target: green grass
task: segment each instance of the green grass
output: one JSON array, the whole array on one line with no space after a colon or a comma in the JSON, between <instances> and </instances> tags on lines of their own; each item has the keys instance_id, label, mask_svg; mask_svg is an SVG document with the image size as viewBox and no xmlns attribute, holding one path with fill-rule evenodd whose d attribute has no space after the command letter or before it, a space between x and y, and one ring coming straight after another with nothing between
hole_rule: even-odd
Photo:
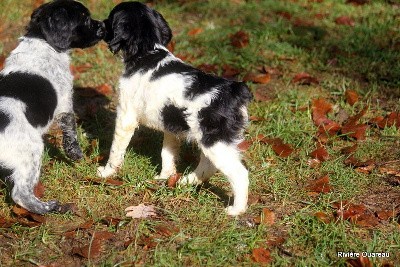
<instances>
[{"instance_id":1,"label":"green grass","mask_svg":"<svg viewBox=\"0 0 400 267\"><path fill-rule=\"evenodd\" d=\"M51 214L44 225L30 228L16 224L9 228L0 228L0 266L34 266L54 264L58 266L130 266L134 264L148 266L256 266L251 255L254 248L263 247L271 251L271 266L346 266L346 258L337 258L337 252L390 252L390 259L374 258L369 259L377 266L387 262L400 266L400 233L399 218L384 221L374 228L367 228L345 221L322 223L312 215L317 212L333 213L332 203L343 200L365 205L374 212L379 209L395 209L399 216L400 187L388 182L389 176L375 169L369 174L361 173L343 163L345 158L339 150L355 142L346 138L330 137L327 148L331 158L316 169L308 167L309 153L315 149L315 127L312 122L310 104L312 98L323 97L335 105L330 118L335 120L340 109L352 116L369 104L369 109L362 122L392 111L399 111L400 101L400 23L397 5L382 0L359 6L347 5L345 0L299 1L165 1L154 1L154 7L163 14L173 30L176 54L188 56L192 65L215 64L221 73L223 65L229 65L240 71L239 78L264 66L279 70L280 75L274 76L267 85L248 84L254 93L260 87L265 87L271 94L271 100L264 102L253 101L249 107L250 115L264 117L265 121L250 123L245 139L251 139L260 134L273 138L278 137L295 148L294 154L287 158L278 157L268 145L254 142L242 157L250 172L250 196L258 198L257 203L252 203L245 214L236 218L227 217L223 211L231 193L226 179L220 174L214 175L209 184L199 187L180 187L171 189L153 182L152 178L160 171L162 134L142 127L134 136L117 179L124 182L123 186L96 185L86 181L86 177L95 177L97 164L94 160L100 156L108 156L114 127L116 97L75 97L79 128L79 140L89 160L76 163L68 161L59 146L48 144L43 160L41 180L45 187L45 198L76 203L76 214ZM119 58L111 54L103 42L93 48L72 51L72 61L75 66L90 63L92 67L81 74L75 82L76 87L94 87L108 82L117 91L117 83L123 67ZM361 142L355 156L362 160L375 159L379 164L391 162L400 168L399 130L393 126L381 130L371 127L367 132L367 139ZM17 45L17 38L22 35L35 1L1 1L0 6L0 55L6 56ZM105 242L102 254L88 260L72 253L72 248L90 244L94 230L113 232L113 238ZM155 205L161 214L157 218L131 220L124 218L124 208L142 203ZM328 173L333 191L309 197L305 188L310 181ZM98 19L104 19L117 1L93 0L84 2ZM251 224L252 220L260 214L264 207L275 212L276 220L272 226ZM188 143L183 149L179 172L187 172L196 166L185 156L197 153L197 149ZM249 33L249 46L239 49L230 45L230 36L239 30ZM1 188L0 218L13 218L12 205L6 196L6 189ZM307 72L319 80L320 84L300 85L292 82L293 77L299 72ZM63 233L91 219L95 222L91 228L78 230L74 238L66 238ZM361 100L352 107L346 103L344 94L347 89L357 90ZM354 18L355 26L337 25L334 20L341 15ZM121 226L108 226L101 221L108 216L123 219ZM176 229L167 235L160 234L157 229L161 224ZM283 236L283 244L276 246L267 245L267 241ZM193 28L202 28L203 32L194 36L187 35ZM282 17L283 12L290 14L291 20ZM97 112L87 112L94 105ZM123 244L133 239L128 247ZM303 107L304 111L291 111ZM146 237L155 242L151 245Z\"/></svg>"}]
</instances>

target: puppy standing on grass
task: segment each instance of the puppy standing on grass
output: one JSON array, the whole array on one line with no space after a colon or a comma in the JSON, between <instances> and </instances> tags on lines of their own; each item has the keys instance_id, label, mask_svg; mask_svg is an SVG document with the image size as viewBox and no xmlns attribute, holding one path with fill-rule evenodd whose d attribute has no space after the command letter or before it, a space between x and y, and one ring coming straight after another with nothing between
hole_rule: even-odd
<instances>
[{"instance_id":1,"label":"puppy standing on grass","mask_svg":"<svg viewBox=\"0 0 400 267\"><path fill-rule=\"evenodd\" d=\"M179 138L185 137L191 141L196 141L201 151L200 163L194 171L181 179L180 183L198 184L208 180L218 168L228 179L234 192L234 204L226 209L229 215L239 215L247 209L248 187L248 172L241 162L237 144L241 140L243 131L247 121L247 113L246 104L253 98L245 83L231 81L202 72L184 63L169 52L164 46L172 39L171 31L166 21L158 12L138 2L125 2L116 6L105 21L106 29L105 40L113 54L122 51L125 68L125 72L120 80L119 99L115 132L109 158L105 167L98 167L99 176L106 177L114 174L123 162L125 151L136 128L141 124L165 132L162 151L162 171L155 179L166 179L176 173L175 164L179 146Z\"/></svg>"},{"instance_id":2,"label":"puppy standing on grass","mask_svg":"<svg viewBox=\"0 0 400 267\"><path fill-rule=\"evenodd\" d=\"M44 146L42 136L48 129L55 118L63 131L63 145L66 155L73 160L81 159L83 155L77 141L76 126L72 103L73 76L70 71L70 61L68 50L72 48L84 48L95 44L104 37L105 30L102 22L91 19L88 9L78 2L70 0L56 0L41 6L33 12L25 36L21 37L19 44L6 60L4 69L0 73L0 178L4 178L13 184L11 195L14 202L34 213L42 214L53 211L61 211L61 205L56 201L43 202L34 196L33 190L39 179L41 162Z\"/></svg>"}]
</instances>

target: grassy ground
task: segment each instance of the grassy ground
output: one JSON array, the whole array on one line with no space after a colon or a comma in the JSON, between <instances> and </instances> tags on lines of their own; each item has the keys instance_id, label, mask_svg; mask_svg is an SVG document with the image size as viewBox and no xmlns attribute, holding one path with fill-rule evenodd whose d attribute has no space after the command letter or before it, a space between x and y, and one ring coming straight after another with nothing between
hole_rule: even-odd
<instances>
[{"instance_id":1,"label":"grassy ground","mask_svg":"<svg viewBox=\"0 0 400 267\"><path fill-rule=\"evenodd\" d=\"M82 91L108 84L115 90L122 66L118 58L110 54L104 42L90 49L72 51L73 63L76 68L76 110L79 121L80 142L87 155L87 160L77 163L68 161L60 148L60 134L56 127L46 136L47 148L43 161L41 180L45 189L44 198L76 203L75 211L64 215L48 214L44 223L31 227L18 223L0 228L0 266L134 266L245 266L268 262L273 266L345 266L352 261L337 256L337 252L389 252L390 258L369 257L370 262L377 266L400 266L400 190L399 186L400 132L395 126L379 129L369 124L365 140L358 141L344 136L333 136L323 145L331 157L315 167L309 165L310 154L316 147L316 127L312 121L311 99L323 98L334 105L329 117L336 120L356 114L365 106L369 107L361 122L399 110L400 98L400 5L394 1L375 0L363 5L354 5L343 0L244 1L240 0L208 1L165 1L153 1L153 5L164 15L174 32L175 53L193 64L224 74L227 65L239 72L236 78L242 79L247 73L268 71L270 80L265 84L247 83L258 97L249 105L250 114L264 120L251 122L245 137L248 141L260 134L272 138L280 138L295 149L289 157L279 157L270 146L256 141L244 153L244 161L250 172L250 205L247 213L235 219L227 217L222 211L230 196L230 186L221 174L214 175L209 184L198 188L190 187L168 188L152 182L152 178L160 169L161 134L141 128L133 138L123 166L117 177L124 184L116 186L87 180L95 177L97 161L105 162L111 144L115 113L115 94L111 92L104 95L86 94ZM40 1L5 1L0 2L0 55L4 57L15 47L33 9ZM335 202L345 201L364 207L375 223L341 219L335 209ZM355 156L363 161L373 159L375 163L373 170L365 171L343 164L346 157L339 150L355 143L359 143ZM159 216L146 219L125 219L124 208L142 203L156 205ZM84 1L97 19L104 19L117 1L88 0ZM184 146L179 166L181 173L195 168L196 148L188 144ZM7 197L7 189L1 188L0 221L18 217ZM323 175L329 175L331 190L325 193L309 192L307 185ZM232 36L240 30L249 38L241 49L231 44ZM360 100L352 106L347 103L345 93L347 89L356 90ZM294 76L304 72L309 73L314 80L305 84L293 82ZM94 233L111 233L97 249ZM383 210L393 212L386 218L376 215ZM316 212L330 217L324 223ZM86 245L91 254L82 253ZM111 216L118 224L110 223Z\"/></svg>"}]
</instances>

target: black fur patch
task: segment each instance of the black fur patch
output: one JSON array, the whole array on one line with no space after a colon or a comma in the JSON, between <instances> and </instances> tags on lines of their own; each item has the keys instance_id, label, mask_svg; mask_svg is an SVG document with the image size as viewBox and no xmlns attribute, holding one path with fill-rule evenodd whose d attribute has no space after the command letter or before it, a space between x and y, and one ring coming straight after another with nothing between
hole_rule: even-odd
<instances>
[{"instance_id":1,"label":"black fur patch","mask_svg":"<svg viewBox=\"0 0 400 267\"><path fill-rule=\"evenodd\" d=\"M189 127L187 123L186 118L187 115L185 114L186 108L179 108L171 104L164 106L161 112L161 115L164 126L165 129L173 133L178 133L183 132L189 130Z\"/></svg>"},{"instance_id":2,"label":"black fur patch","mask_svg":"<svg viewBox=\"0 0 400 267\"><path fill-rule=\"evenodd\" d=\"M179 61L177 61L173 60L162 66L161 66L156 70L153 73L150 80L153 81L161 78L168 75L176 73L187 75L190 75L197 71L195 68Z\"/></svg>"},{"instance_id":3,"label":"black fur patch","mask_svg":"<svg viewBox=\"0 0 400 267\"><path fill-rule=\"evenodd\" d=\"M172 61L162 66L153 73L151 80L156 80L168 75L175 73L184 75L189 78L190 77L193 81L191 85L187 87L184 93L185 98L192 100L196 97L203 94L208 93L216 87L222 86L221 87L225 86L231 82L221 78L214 75L205 73L191 66L179 61Z\"/></svg>"},{"instance_id":4,"label":"black fur patch","mask_svg":"<svg viewBox=\"0 0 400 267\"><path fill-rule=\"evenodd\" d=\"M57 105L57 97L54 89L51 83L46 79L38 75L16 72L5 76L0 81L0 96L9 97L20 100L26 104L26 110L25 115L30 124L35 127L41 126L45 126L53 117L54 112Z\"/></svg>"},{"instance_id":5,"label":"black fur patch","mask_svg":"<svg viewBox=\"0 0 400 267\"><path fill-rule=\"evenodd\" d=\"M248 103L253 98L247 86L243 83L233 82L232 80L230 86L226 86L220 89L216 98L212 100L210 105L200 110L198 115L199 115L200 126L203 136L201 141L204 146L209 147L219 141L223 141L229 143L239 138L242 133L246 122L240 110L240 108Z\"/></svg>"},{"instance_id":6,"label":"black fur patch","mask_svg":"<svg viewBox=\"0 0 400 267\"><path fill-rule=\"evenodd\" d=\"M150 53L140 58L133 59L125 61L125 70L124 77L128 77L135 73L139 71L142 73L147 72L148 70L156 68L159 62L161 62L167 55L168 57L168 52L164 50L160 49L156 49Z\"/></svg>"},{"instance_id":7,"label":"black fur patch","mask_svg":"<svg viewBox=\"0 0 400 267\"><path fill-rule=\"evenodd\" d=\"M8 177L12 175L13 171L13 170L3 167L0 164L0 179L4 180Z\"/></svg>"},{"instance_id":8,"label":"black fur patch","mask_svg":"<svg viewBox=\"0 0 400 267\"><path fill-rule=\"evenodd\" d=\"M0 111L0 132L3 132L10 122L10 119L7 114L4 113Z\"/></svg>"}]
</instances>

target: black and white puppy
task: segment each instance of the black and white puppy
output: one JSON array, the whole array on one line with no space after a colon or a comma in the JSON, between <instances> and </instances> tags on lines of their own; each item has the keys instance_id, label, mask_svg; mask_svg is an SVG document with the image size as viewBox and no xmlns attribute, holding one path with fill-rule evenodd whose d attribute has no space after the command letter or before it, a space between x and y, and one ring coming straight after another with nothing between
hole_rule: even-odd
<instances>
[{"instance_id":1,"label":"black and white puppy","mask_svg":"<svg viewBox=\"0 0 400 267\"><path fill-rule=\"evenodd\" d=\"M165 47L172 38L171 30L161 14L139 2L125 2L116 6L105 21L106 31L105 40L112 52L122 51L125 67L125 71L119 82L119 100L115 132L109 158L106 167L98 167L98 174L104 178L114 174L123 162L125 151L136 128L141 124L165 132L162 151L162 171L155 179L166 179L176 173L175 164L181 138L196 142L201 150L200 163L193 172L181 178L180 183L198 184L208 180L218 168L228 179L234 192L234 205L227 207L227 214L236 215L246 212L248 196L248 172L241 162L237 144L242 138L242 134L248 118L246 105L253 98L245 83L228 80L205 73L183 62L168 51Z\"/></svg>"},{"instance_id":2,"label":"black and white puppy","mask_svg":"<svg viewBox=\"0 0 400 267\"><path fill-rule=\"evenodd\" d=\"M42 214L53 211L60 211L61 205L56 201L43 202L34 196L33 190L39 179L42 155L44 148L43 135L54 120L58 121L63 133L63 146L66 154L73 160L81 159L83 155L77 141L76 126L72 103L73 85L73 77L70 70L70 59L68 51L72 48L83 48L91 46L101 40L105 34L104 23L92 19L88 10L85 6L78 2L70 0L56 0L38 7L32 14L30 22L27 27L27 32L20 40L19 44L11 53L5 62L5 67L0 73L0 175L13 185L11 196L14 202L34 213Z\"/></svg>"}]
</instances>

